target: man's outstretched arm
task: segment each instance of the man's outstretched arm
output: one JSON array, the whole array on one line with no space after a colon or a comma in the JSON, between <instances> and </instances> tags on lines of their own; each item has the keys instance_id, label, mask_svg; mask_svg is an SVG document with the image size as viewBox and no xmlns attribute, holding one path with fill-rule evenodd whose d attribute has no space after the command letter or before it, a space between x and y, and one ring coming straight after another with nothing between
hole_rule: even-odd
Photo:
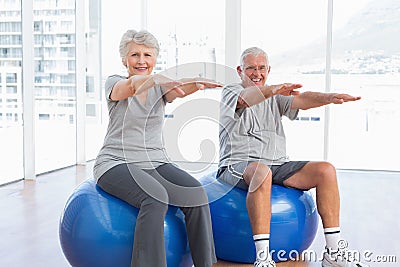
<instances>
[{"instance_id":1,"label":"man's outstretched arm","mask_svg":"<svg viewBox=\"0 0 400 267\"><path fill-rule=\"evenodd\" d=\"M260 103L266 99L278 94L287 96L300 94L296 90L302 87L302 84L283 83L285 84L271 85L267 85L259 87L255 86L251 86L242 91L238 99L237 108L243 108L252 106Z\"/></svg>"},{"instance_id":2,"label":"man's outstretched arm","mask_svg":"<svg viewBox=\"0 0 400 267\"><path fill-rule=\"evenodd\" d=\"M330 104L342 104L346 102L361 100L360 96L355 97L348 94L334 93L310 92L305 92L298 95L295 95L290 109L298 109L305 110L322 106Z\"/></svg>"}]
</instances>

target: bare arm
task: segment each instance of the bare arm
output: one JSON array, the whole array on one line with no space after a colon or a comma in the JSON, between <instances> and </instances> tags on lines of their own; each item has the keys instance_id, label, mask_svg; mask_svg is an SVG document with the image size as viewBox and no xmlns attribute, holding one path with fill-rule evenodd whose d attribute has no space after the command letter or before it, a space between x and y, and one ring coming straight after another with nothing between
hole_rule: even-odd
<instances>
[{"instance_id":1,"label":"bare arm","mask_svg":"<svg viewBox=\"0 0 400 267\"><path fill-rule=\"evenodd\" d=\"M262 86L262 87L253 86L245 88L241 93L238 99L237 106L235 107L240 108L249 107L260 103L266 99L271 97L277 94L285 95L286 96L299 94L299 92L295 90L303 86L300 84L285 83L283 84Z\"/></svg>"},{"instance_id":2,"label":"bare arm","mask_svg":"<svg viewBox=\"0 0 400 267\"><path fill-rule=\"evenodd\" d=\"M110 99L116 101L125 99L131 96L139 94L148 90L153 87L157 84L159 84L164 87L168 90L172 90L177 89L177 85L181 85L181 82L177 82L170 79L164 76L160 75L135 75L125 80L120 80L114 85L110 95ZM178 94L183 93L178 90Z\"/></svg>"},{"instance_id":3,"label":"bare arm","mask_svg":"<svg viewBox=\"0 0 400 267\"><path fill-rule=\"evenodd\" d=\"M304 92L294 97L291 107L293 109L300 109L304 110L318 107L330 104L342 104L346 102L356 101L362 98L360 96L356 97L346 94L333 93L311 92Z\"/></svg>"},{"instance_id":4,"label":"bare arm","mask_svg":"<svg viewBox=\"0 0 400 267\"><path fill-rule=\"evenodd\" d=\"M184 94L176 90L171 90L167 92L166 91L165 98L167 102L171 102L177 98L181 98L189 95L199 90L203 90L205 88L213 88L222 87L222 84L219 83L209 79L201 78L183 78L185 79L180 79L181 85L177 88L181 89Z\"/></svg>"}]
</instances>

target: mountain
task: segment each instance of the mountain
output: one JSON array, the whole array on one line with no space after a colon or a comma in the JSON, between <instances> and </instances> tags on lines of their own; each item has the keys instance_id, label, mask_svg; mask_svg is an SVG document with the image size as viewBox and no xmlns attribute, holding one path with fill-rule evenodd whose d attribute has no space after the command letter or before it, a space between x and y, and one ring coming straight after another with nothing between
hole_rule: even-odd
<instances>
[{"instance_id":1,"label":"mountain","mask_svg":"<svg viewBox=\"0 0 400 267\"><path fill-rule=\"evenodd\" d=\"M339 55L348 50L367 50L371 51L376 50L383 50L385 54L390 55L400 53L400 0L380 0L370 2L366 8L356 15L341 29L334 34L334 53Z\"/></svg>"},{"instance_id":2,"label":"mountain","mask_svg":"<svg viewBox=\"0 0 400 267\"><path fill-rule=\"evenodd\" d=\"M376 65L380 65L378 73L394 72L400 72L400 0L380 0L378 1L372 1L362 10L351 18L345 26L333 32L332 59L333 67L340 67L335 71L346 73L350 72L363 73L367 73L376 72ZM324 38L297 49L278 56L273 59L274 65L281 63L287 65L288 60L295 65L304 65L305 61L309 67L305 72L323 72L325 65L325 50L326 44Z\"/></svg>"}]
</instances>

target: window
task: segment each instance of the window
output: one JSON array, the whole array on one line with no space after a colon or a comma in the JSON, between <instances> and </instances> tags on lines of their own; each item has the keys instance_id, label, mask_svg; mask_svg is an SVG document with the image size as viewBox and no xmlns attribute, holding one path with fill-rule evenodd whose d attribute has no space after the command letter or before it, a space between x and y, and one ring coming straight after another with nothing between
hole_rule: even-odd
<instances>
[{"instance_id":1,"label":"window","mask_svg":"<svg viewBox=\"0 0 400 267\"><path fill-rule=\"evenodd\" d=\"M332 111L329 154L330 158L338 167L350 169L400 170L398 154L400 147L400 130L398 126L400 122L400 49L397 38L400 33L400 22L398 18L398 12L400 5L398 1L389 2L361 0L353 3L343 0L334 0L334 19L332 69L332 88L336 91L343 91L363 97L360 101L341 106L333 106Z\"/></svg>"},{"instance_id":2,"label":"window","mask_svg":"<svg viewBox=\"0 0 400 267\"><path fill-rule=\"evenodd\" d=\"M7 86L6 90L7 94L16 94L17 92L17 87L15 86Z\"/></svg>"},{"instance_id":3,"label":"window","mask_svg":"<svg viewBox=\"0 0 400 267\"><path fill-rule=\"evenodd\" d=\"M100 3L96 0L89 0L89 6L86 10L88 32L86 35L86 54L87 58L86 65L86 88L81 89L85 91L86 103L85 130L85 154L86 160L95 159L103 143L108 120L106 115L107 109L104 97L103 84L103 78L101 74L103 68L102 64L106 67L109 63L106 57L101 57L101 48L103 45L101 42L102 29L101 25L104 25L104 36L108 36L107 34L116 29L116 25L113 21L120 16L109 17L109 12L119 12L123 9L116 10L115 8L104 9L100 8ZM110 54L111 49L106 49L104 55ZM104 39L104 44L110 41L108 37ZM100 1L104 4L111 1ZM111 50L118 52L117 47ZM104 10L104 14L101 14L101 10ZM73 67L72 63L69 67ZM118 59L117 57L112 60ZM111 21L107 19L112 19Z\"/></svg>"},{"instance_id":4,"label":"window","mask_svg":"<svg viewBox=\"0 0 400 267\"><path fill-rule=\"evenodd\" d=\"M21 63L21 58L17 58L22 54L21 47L21 1L14 0L1 3L1 16L0 29L1 34L0 49L0 148L0 160L1 164L0 181L0 185L23 178L23 140L22 115L22 88L21 79L22 73Z\"/></svg>"},{"instance_id":5,"label":"window","mask_svg":"<svg viewBox=\"0 0 400 267\"><path fill-rule=\"evenodd\" d=\"M75 76L74 70L69 70L68 66L75 63L74 41L75 29L75 16L66 16L59 12L56 4L52 0L33 1L34 17L34 21L37 21L38 27L43 27L43 32L35 32L35 36L42 41L35 50L35 103L36 111L35 134L36 172L41 173L67 166L72 165L76 163L76 99ZM75 14L75 1L63 1L63 7ZM61 21L69 21L69 24L64 23L64 26L71 25L67 32L65 28L58 27ZM68 48L63 44L69 44Z\"/></svg>"},{"instance_id":6,"label":"window","mask_svg":"<svg viewBox=\"0 0 400 267\"><path fill-rule=\"evenodd\" d=\"M147 29L158 38L161 48L155 69L156 73L178 70L177 66L196 64L199 69L187 69L179 75L218 78L218 66L225 66L225 5L230 1L122 0L117 3L124 9L116 9L113 1L84 0L86 5L85 11L86 57L86 85L77 88L76 73L77 69L76 52L76 21L75 14L78 1L33 0L33 30L34 56L25 60L34 64L34 85L22 86L22 35L21 0L2 1L0 28L0 139L2 170L0 174L0 184L23 178L23 90L33 90L35 101L35 115L35 124L36 174L76 164L77 102L77 89L86 92L85 153L88 160L95 158L103 142L108 117L104 94L104 80L110 74L126 74L119 55L118 47L121 36L128 29ZM330 70L326 70L326 51L327 1L255 0L250 4L242 0L241 11L242 18L241 49L258 45L268 53L272 68L268 83L299 82L303 84L303 90L325 91L326 74L331 73L331 91L362 95L362 100L344 105L329 105L330 115L325 119L325 108L301 111L296 121L284 120L288 152L293 160L322 160L324 153L324 124L329 123L328 159L339 168L389 170L400 170L397 153L400 149L399 131L400 117L400 47L396 38L400 35L399 15L400 3L396 1L381 1L361 0L357 1L333 0L333 30L332 65ZM220 90L206 90L168 105L166 111L167 124L180 127L179 152L170 155L173 160L199 160L201 147L209 139L218 150L218 124L200 119L183 125L175 125L179 114L189 100L196 104L208 98L218 104ZM239 55L229 55L239 61Z\"/></svg>"},{"instance_id":7,"label":"window","mask_svg":"<svg viewBox=\"0 0 400 267\"><path fill-rule=\"evenodd\" d=\"M160 51L156 71L177 79L184 77L204 77L217 80L224 65L225 61L225 1L214 1L210 0L198 1L185 1L175 0L169 1L159 0L147 1L148 16L147 18L148 30L156 36L160 43ZM209 163L210 162L218 163L219 143L218 133L219 127L218 120L220 93L220 89L210 89L194 94L182 99L178 99L166 106L166 118L164 128L164 136L165 144L169 157L176 162L185 161ZM197 105L207 106L208 114L204 113L200 116L195 112L200 110L192 107ZM199 129L207 129L207 131L199 131ZM179 9L172 8L179 6ZM177 130L180 134L175 134Z\"/></svg>"},{"instance_id":8,"label":"window","mask_svg":"<svg viewBox=\"0 0 400 267\"><path fill-rule=\"evenodd\" d=\"M299 91L325 91L325 72L327 8L327 1L314 0L306 1L285 0L281 1L267 0L256 0L250 5L242 4L242 50L254 46L260 47L268 54L271 68L267 83L274 84L285 82L301 83L304 87ZM287 138L287 151L291 160L319 160L323 159L324 125L324 107L305 111L300 111L298 120L290 121L285 117L284 122L285 131ZM236 55L238 66L240 55ZM255 5L257 9L257 18L254 9Z\"/></svg>"}]
</instances>

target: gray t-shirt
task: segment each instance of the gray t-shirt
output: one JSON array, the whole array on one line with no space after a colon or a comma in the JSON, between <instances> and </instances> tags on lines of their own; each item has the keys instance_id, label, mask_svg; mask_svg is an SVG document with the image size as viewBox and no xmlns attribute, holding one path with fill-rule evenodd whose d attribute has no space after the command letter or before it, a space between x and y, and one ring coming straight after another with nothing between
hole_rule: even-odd
<instances>
[{"instance_id":1,"label":"gray t-shirt","mask_svg":"<svg viewBox=\"0 0 400 267\"><path fill-rule=\"evenodd\" d=\"M219 167L222 167L245 161L259 161L269 165L279 165L290 160L286 154L286 140L282 123L282 116L286 116L292 120L297 117L298 111L290 108L293 100L293 96L288 96L276 95L256 105L246 108L236 109L238 98L241 92L245 88L240 84L231 84L223 88L220 106L220 128L219 132L220 150L220 156Z\"/></svg>"},{"instance_id":2,"label":"gray t-shirt","mask_svg":"<svg viewBox=\"0 0 400 267\"><path fill-rule=\"evenodd\" d=\"M109 114L109 123L103 146L100 150L95 162L94 169L94 176L97 181L106 171L113 167L122 163L133 163L138 167L142 169L153 169L169 161L165 151L162 136L162 130L164 118L164 111L166 102L163 96L163 91L160 85L149 89L145 105L144 106L136 96L130 97L126 99L118 101L114 101L109 98L110 94L114 85L119 81L128 78L118 75L112 75L106 80L105 87L105 92Z\"/></svg>"}]
</instances>

